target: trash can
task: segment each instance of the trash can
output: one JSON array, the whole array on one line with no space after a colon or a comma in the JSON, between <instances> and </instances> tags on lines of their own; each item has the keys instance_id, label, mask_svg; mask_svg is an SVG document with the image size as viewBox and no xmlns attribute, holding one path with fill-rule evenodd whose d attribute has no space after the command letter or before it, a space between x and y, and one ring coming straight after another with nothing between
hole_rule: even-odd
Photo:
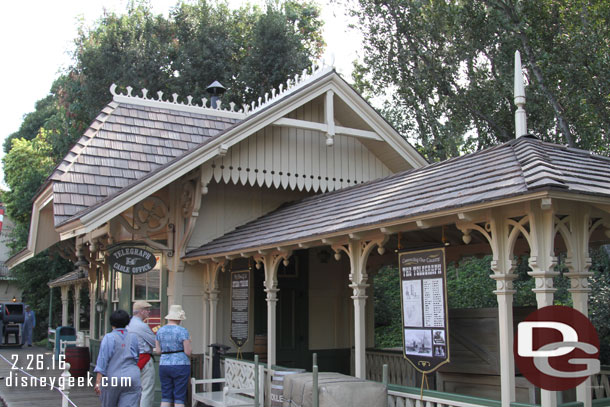
<instances>
[{"instance_id":1,"label":"trash can","mask_svg":"<svg viewBox=\"0 0 610 407\"><path fill-rule=\"evenodd\" d=\"M55 359L58 360L59 358L61 341L76 341L76 332L74 328L70 326L60 326L56 328L55 339ZM71 347L76 345L68 345Z\"/></svg>"},{"instance_id":2,"label":"trash can","mask_svg":"<svg viewBox=\"0 0 610 407\"><path fill-rule=\"evenodd\" d=\"M220 367L220 356L225 354L228 349L231 347L226 345L220 344L212 344L208 346L211 347L213 351L212 356L212 378L221 378ZM222 387L220 383L214 383L212 386L213 391L221 391Z\"/></svg>"},{"instance_id":3,"label":"trash can","mask_svg":"<svg viewBox=\"0 0 610 407\"><path fill-rule=\"evenodd\" d=\"M305 369L293 368L283 368L277 367L273 372L271 383L270 394L271 407L283 407L285 399L284 394L284 385L286 377L290 375L299 374L305 372Z\"/></svg>"}]
</instances>

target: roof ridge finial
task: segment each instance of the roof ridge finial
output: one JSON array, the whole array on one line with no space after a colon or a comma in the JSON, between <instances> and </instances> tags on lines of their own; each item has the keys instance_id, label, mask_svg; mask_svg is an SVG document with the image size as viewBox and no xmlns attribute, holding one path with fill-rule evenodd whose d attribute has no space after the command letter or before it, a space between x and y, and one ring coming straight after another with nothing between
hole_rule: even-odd
<instances>
[{"instance_id":1,"label":"roof ridge finial","mask_svg":"<svg viewBox=\"0 0 610 407\"><path fill-rule=\"evenodd\" d=\"M517 49L515 53L514 82L514 102L517 107L515 114L515 127L516 139L527 134L527 121L526 112L524 108L526 101L524 85L524 81L521 60L520 53Z\"/></svg>"}]
</instances>

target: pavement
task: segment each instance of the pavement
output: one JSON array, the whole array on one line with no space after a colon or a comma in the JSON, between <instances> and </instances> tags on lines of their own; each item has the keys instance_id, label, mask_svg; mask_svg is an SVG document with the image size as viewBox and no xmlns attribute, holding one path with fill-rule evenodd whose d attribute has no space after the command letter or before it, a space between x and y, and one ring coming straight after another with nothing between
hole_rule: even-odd
<instances>
[{"instance_id":1,"label":"pavement","mask_svg":"<svg viewBox=\"0 0 610 407\"><path fill-rule=\"evenodd\" d=\"M1 346L0 351L0 398L6 407L62 407L62 399L60 377L62 373L68 374L53 357L52 352L46 348L35 346L22 348ZM68 405L72 407L97 407L101 404L93 389L94 378L88 383L88 377L67 379L74 380L74 385L67 394L69 400Z\"/></svg>"}]
</instances>

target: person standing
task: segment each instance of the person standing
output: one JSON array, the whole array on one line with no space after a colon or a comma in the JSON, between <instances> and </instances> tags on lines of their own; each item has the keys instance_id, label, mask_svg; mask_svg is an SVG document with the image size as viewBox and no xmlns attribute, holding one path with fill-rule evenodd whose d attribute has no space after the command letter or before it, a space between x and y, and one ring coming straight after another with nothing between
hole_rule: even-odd
<instances>
[{"instance_id":1,"label":"person standing","mask_svg":"<svg viewBox=\"0 0 610 407\"><path fill-rule=\"evenodd\" d=\"M154 362L152 358L152 354L156 338L150 327L145 321L149 317L150 313L151 304L145 301L140 300L133 303L133 315L127 328L129 332L136 335L138 339L139 349L139 355L138 366L140 369L140 375L142 390L140 402L140 407L152 407L154 396L155 373Z\"/></svg>"},{"instance_id":2,"label":"person standing","mask_svg":"<svg viewBox=\"0 0 610 407\"><path fill-rule=\"evenodd\" d=\"M29 346L27 347L32 347L33 329L36 325L35 313L31 309L29 305L25 305L25 311L23 327L23 344Z\"/></svg>"},{"instance_id":3,"label":"person standing","mask_svg":"<svg viewBox=\"0 0 610 407\"><path fill-rule=\"evenodd\" d=\"M139 356L138 338L133 334L128 332L125 328L130 321L129 313L120 309L113 312L110 316L110 323L114 330L105 335L102 340L94 372L97 372L94 390L101 398L101 407L133 407L137 405L141 394L140 373L137 363Z\"/></svg>"},{"instance_id":4,"label":"person standing","mask_svg":"<svg viewBox=\"0 0 610 407\"><path fill-rule=\"evenodd\" d=\"M187 391L187 387L190 375L190 366L191 344L190 336L187 329L180 326L181 321L186 319L185 314L180 305L171 305L169 314L164 318L168 320L168 324L160 328L157 333L155 351L161 354L159 373L162 391L162 398L161 407L169 407L173 402L175 407L184 407Z\"/></svg>"}]
</instances>

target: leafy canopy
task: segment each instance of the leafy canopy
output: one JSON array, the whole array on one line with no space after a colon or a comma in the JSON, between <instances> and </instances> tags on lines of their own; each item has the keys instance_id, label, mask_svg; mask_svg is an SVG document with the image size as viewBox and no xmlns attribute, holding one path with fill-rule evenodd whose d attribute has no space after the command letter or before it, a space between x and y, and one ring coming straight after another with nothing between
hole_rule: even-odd
<instances>
[{"instance_id":1,"label":"leafy canopy","mask_svg":"<svg viewBox=\"0 0 610 407\"><path fill-rule=\"evenodd\" d=\"M529 132L545 140L564 143L608 155L610 151L610 69L610 2L602 0L485 0L429 1L407 0L354 0L349 2L352 13L356 16L365 39L363 64L356 64L354 79L359 90L369 95L390 94L383 109L396 128L416 143L420 151L431 160L441 160L509 140L514 138L513 70L514 52L520 49L528 85L526 89Z\"/></svg>"}]
</instances>

